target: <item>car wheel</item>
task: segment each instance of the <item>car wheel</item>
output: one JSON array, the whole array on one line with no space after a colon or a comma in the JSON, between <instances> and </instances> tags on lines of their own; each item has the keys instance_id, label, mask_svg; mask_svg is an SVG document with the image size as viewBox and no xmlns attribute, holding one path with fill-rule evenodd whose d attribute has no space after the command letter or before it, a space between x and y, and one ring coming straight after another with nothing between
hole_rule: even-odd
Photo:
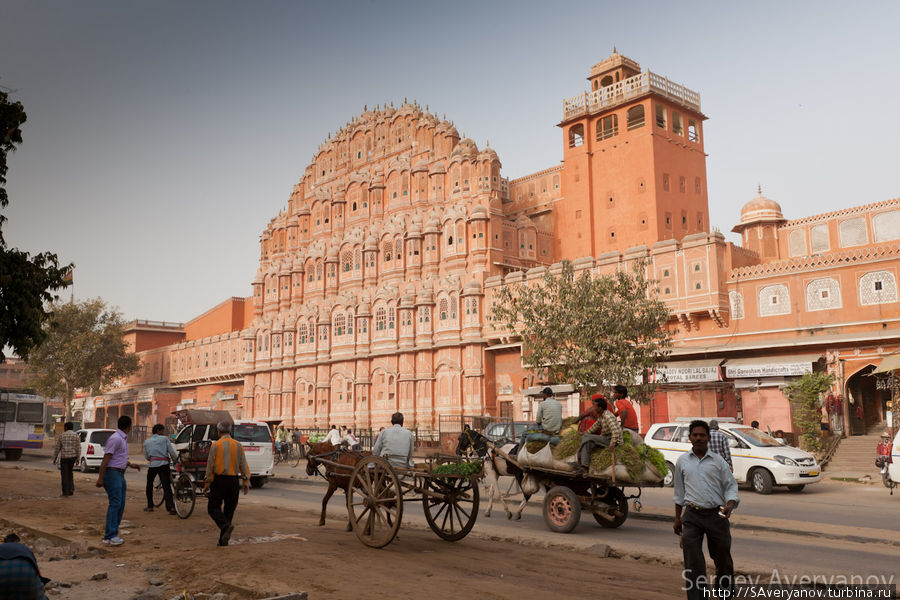
<instances>
[{"instance_id":1,"label":"car wheel","mask_svg":"<svg viewBox=\"0 0 900 600\"><path fill-rule=\"evenodd\" d=\"M801 492L805 487L805 484L800 484L796 485L788 485L787 488L790 492L797 493Z\"/></svg>"},{"instance_id":2,"label":"car wheel","mask_svg":"<svg viewBox=\"0 0 900 600\"><path fill-rule=\"evenodd\" d=\"M86 458L82 458L79 465L79 468L82 473L86 473L90 470L86 462Z\"/></svg>"},{"instance_id":3,"label":"car wheel","mask_svg":"<svg viewBox=\"0 0 900 600\"><path fill-rule=\"evenodd\" d=\"M752 473L750 477L751 484L755 492L763 495L771 493L774 481L770 472L762 468L757 468Z\"/></svg>"},{"instance_id":4,"label":"car wheel","mask_svg":"<svg viewBox=\"0 0 900 600\"><path fill-rule=\"evenodd\" d=\"M672 487L674 480L674 465L670 462L666 461L666 465L668 470L663 480L664 487Z\"/></svg>"},{"instance_id":5,"label":"car wheel","mask_svg":"<svg viewBox=\"0 0 900 600\"><path fill-rule=\"evenodd\" d=\"M250 486L255 489L261 488L265 485L266 481L266 477L250 477Z\"/></svg>"}]
</instances>

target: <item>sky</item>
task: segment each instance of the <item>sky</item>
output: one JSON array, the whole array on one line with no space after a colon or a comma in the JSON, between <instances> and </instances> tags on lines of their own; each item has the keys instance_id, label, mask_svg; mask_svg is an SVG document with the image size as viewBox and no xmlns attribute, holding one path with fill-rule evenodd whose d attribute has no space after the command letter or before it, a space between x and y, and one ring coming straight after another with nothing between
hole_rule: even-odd
<instances>
[{"instance_id":1,"label":"sky","mask_svg":"<svg viewBox=\"0 0 900 600\"><path fill-rule=\"evenodd\" d=\"M82 1L0 0L0 86L24 104L28 117L21 146L9 159L6 239L10 245L30 252L53 251L65 262L74 262L75 299L100 297L131 318L185 322L232 296L248 296L258 264L260 233L282 207L320 144L366 106L414 100L453 121L460 133L497 150L505 177L514 178L558 164L562 157L562 99L586 91L589 68L616 49L647 68L702 94L711 224L727 233L738 220L741 206L755 196L758 184L789 219L900 197L896 146L900 136L900 45L896 41L900 3L774 2L428 2L324 2Z\"/></svg>"}]
</instances>

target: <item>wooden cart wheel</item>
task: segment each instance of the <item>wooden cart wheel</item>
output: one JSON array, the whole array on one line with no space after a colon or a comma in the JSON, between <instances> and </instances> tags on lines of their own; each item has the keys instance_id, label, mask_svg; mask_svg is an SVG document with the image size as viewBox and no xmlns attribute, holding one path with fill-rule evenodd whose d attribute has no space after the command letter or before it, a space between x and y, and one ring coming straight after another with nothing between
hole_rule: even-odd
<instances>
[{"instance_id":1,"label":"wooden cart wheel","mask_svg":"<svg viewBox=\"0 0 900 600\"><path fill-rule=\"evenodd\" d=\"M387 461L380 457L370 456L364 458L357 464L352 473L347 495L347 506L350 520L354 533L361 542L370 547L379 548L386 546L396 537L402 519L403 505L402 493L399 477Z\"/></svg>"},{"instance_id":2,"label":"wooden cart wheel","mask_svg":"<svg viewBox=\"0 0 900 600\"><path fill-rule=\"evenodd\" d=\"M441 538L448 541L457 541L463 539L472 529L476 520L479 506L479 487L477 478L445 477L434 476L426 478L422 496L425 517L431 529Z\"/></svg>"},{"instance_id":3,"label":"wooden cart wheel","mask_svg":"<svg viewBox=\"0 0 900 600\"><path fill-rule=\"evenodd\" d=\"M581 504L576 494L566 486L556 486L549 490L545 496L543 511L544 520L549 529L558 533L569 533L579 524L581 513Z\"/></svg>"},{"instance_id":4,"label":"wooden cart wheel","mask_svg":"<svg viewBox=\"0 0 900 600\"><path fill-rule=\"evenodd\" d=\"M614 488L609 491L611 503L607 505L601 501L602 508L593 510L594 519L603 527L608 528L616 528L622 525L627 518L629 509L628 501L621 490L617 488Z\"/></svg>"}]
</instances>

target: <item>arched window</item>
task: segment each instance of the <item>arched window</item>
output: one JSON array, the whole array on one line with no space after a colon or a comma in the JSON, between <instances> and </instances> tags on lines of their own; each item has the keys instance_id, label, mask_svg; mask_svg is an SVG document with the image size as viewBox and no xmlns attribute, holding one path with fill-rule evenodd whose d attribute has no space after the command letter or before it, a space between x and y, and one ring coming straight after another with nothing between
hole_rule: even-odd
<instances>
[{"instance_id":1,"label":"arched window","mask_svg":"<svg viewBox=\"0 0 900 600\"><path fill-rule=\"evenodd\" d=\"M345 334L346 320L344 313L338 313L334 318L333 329L334 327L334 336L341 336Z\"/></svg>"},{"instance_id":2,"label":"arched window","mask_svg":"<svg viewBox=\"0 0 900 600\"><path fill-rule=\"evenodd\" d=\"M867 273L860 278L859 285L860 305L871 305L893 303L898 301L897 287L895 277L893 273L889 271L878 271Z\"/></svg>"},{"instance_id":3,"label":"arched window","mask_svg":"<svg viewBox=\"0 0 900 600\"><path fill-rule=\"evenodd\" d=\"M375 319L375 331L383 331L386 327L386 311L384 307L380 307L376 310Z\"/></svg>"},{"instance_id":4,"label":"arched window","mask_svg":"<svg viewBox=\"0 0 900 600\"><path fill-rule=\"evenodd\" d=\"M605 140L618 134L618 116L614 114L603 117L597 121L597 140Z\"/></svg>"},{"instance_id":5,"label":"arched window","mask_svg":"<svg viewBox=\"0 0 900 600\"><path fill-rule=\"evenodd\" d=\"M403 256L403 242L402 237L398 236L395 240L394 246L395 252L395 261L401 261Z\"/></svg>"},{"instance_id":6,"label":"arched window","mask_svg":"<svg viewBox=\"0 0 900 600\"><path fill-rule=\"evenodd\" d=\"M346 315L347 321L347 327L346 332L349 336L353 334L354 324L354 316L353 311L348 311Z\"/></svg>"},{"instance_id":7,"label":"arched window","mask_svg":"<svg viewBox=\"0 0 900 600\"><path fill-rule=\"evenodd\" d=\"M441 298L439 305L439 320L443 321L447 320L449 315L449 309L448 302L446 298Z\"/></svg>"},{"instance_id":8,"label":"arched window","mask_svg":"<svg viewBox=\"0 0 900 600\"><path fill-rule=\"evenodd\" d=\"M457 297L455 293L451 295L449 301L449 310L450 314L449 317L452 321L457 319L458 309L457 311L458 306Z\"/></svg>"},{"instance_id":9,"label":"arched window","mask_svg":"<svg viewBox=\"0 0 900 600\"><path fill-rule=\"evenodd\" d=\"M584 135L585 133L583 124L576 124L571 126L569 130L569 146L574 147L581 146L584 141Z\"/></svg>"},{"instance_id":10,"label":"arched window","mask_svg":"<svg viewBox=\"0 0 900 600\"><path fill-rule=\"evenodd\" d=\"M392 241L385 241L382 245L382 251L383 259L386 263L392 260Z\"/></svg>"},{"instance_id":11,"label":"arched window","mask_svg":"<svg viewBox=\"0 0 900 600\"><path fill-rule=\"evenodd\" d=\"M341 259L342 268L342 272L349 272L351 269L353 260L353 256L352 251L348 249L343 252Z\"/></svg>"},{"instance_id":12,"label":"arched window","mask_svg":"<svg viewBox=\"0 0 900 600\"><path fill-rule=\"evenodd\" d=\"M317 282L322 280L323 270L323 265L321 261L317 261L316 268L316 278Z\"/></svg>"},{"instance_id":13,"label":"arched window","mask_svg":"<svg viewBox=\"0 0 900 600\"><path fill-rule=\"evenodd\" d=\"M601 79L600 84L601 87L606 87L613 84L613 80L612 76L608 75Z\"/></svg>"},{"instance_id":14,"label":"arched window","mask_svg":"<svg viewBox=\"0 0 900 600\"><path fill-rule=\"evenodd\" d=\"M776 284L763 287L759 292L758 297L759 312L760 316L770 316L790 314L790 298L787 286L783 284Z\"/></svg>"},{"instance_id":15,"label":"arched window","mask_svg":"<svg viewBox=\"0 0 900 600\"><path fill-rule=\"evenodd\" d=\"M395 329L396 313L395 307L391 306L388 310L388 329Z\"/></svg>"},{"instance_id":16,"label":"arched window","mask_svg":"<svg viewBox=\"0 0 900 600\"><path fill-rule=\"evenodd\" d=\"M361 251L357 248L354 252L354 267L357 271L361 269L362 259Z\"/></svg>"},{"instance_id":17,"label":"arched window","mask_svg":"<svg viewBox=\"0 0 900 600\"><path fill-rule=\"evenodd\" d=\"M627 129L630 130L644 126L645 122L645 111L643 105L637 105L627 110Z\"/></svg>"}]
</instances>

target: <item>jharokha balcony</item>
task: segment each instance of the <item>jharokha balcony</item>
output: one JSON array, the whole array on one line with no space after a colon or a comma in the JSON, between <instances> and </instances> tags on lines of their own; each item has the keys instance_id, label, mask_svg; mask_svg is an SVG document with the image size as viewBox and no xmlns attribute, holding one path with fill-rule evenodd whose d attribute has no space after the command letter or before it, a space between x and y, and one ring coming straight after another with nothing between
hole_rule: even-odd
<instances>
[{"instance_id":1,"label":"jharokha balcony","mask_svg":"<svg viewBox=\"0 0 900 600\"><path fill-rule=\"evenodd\" d=\"M651 92L661 95L697 112L701 112L700 94L651 71L647 70L638 74L610 85L580 94L563 100L563 121L586 114L617 105Z\"/></svg>"}]
</instances>

